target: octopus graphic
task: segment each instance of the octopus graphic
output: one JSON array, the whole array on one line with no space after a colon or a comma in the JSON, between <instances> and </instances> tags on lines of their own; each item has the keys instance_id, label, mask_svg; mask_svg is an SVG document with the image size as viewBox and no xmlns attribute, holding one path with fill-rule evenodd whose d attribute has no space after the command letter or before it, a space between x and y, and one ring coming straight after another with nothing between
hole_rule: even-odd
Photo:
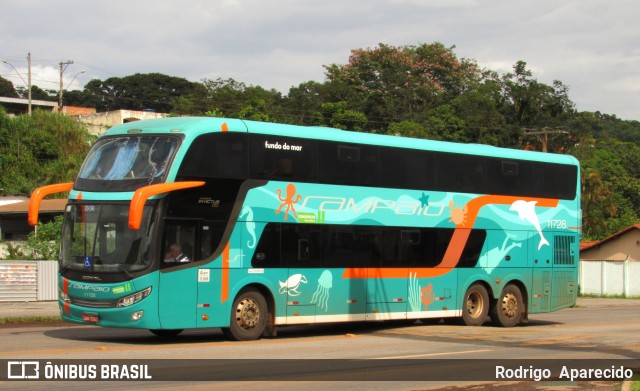
<instances>
[{"instance_id":1,"label":"octopus graphic","mask_svg":"<svg viewBox=\"0 0 640 391\"><path fill-rule=\"evenodd\" d=\"M275 191L279 199L282 203L279 207L274 213L279 214L286 205L284 218L285 222L288 218L289 212L291 211L296 219L298 218L294 205L301 200L302 196L298 194L296 197L296 189L295 184L289 183L286 188L286 196L284 199L282 196L282 191L279 189Z\"/></svg>"},{"instance_id":2,"label":"octopus graphic","mask_svg":"<svg viewBox=\"0 0 640 391\"><path fill-rule=\"evenodd\" d=\"M323 309L326 313L328 309L329 292L332 287L332 273L328 270L324 270L319 279L318 280L318 285L316 291L312 297L311 303L317 304L319 308Z\"/></svg>"}]
</instances>

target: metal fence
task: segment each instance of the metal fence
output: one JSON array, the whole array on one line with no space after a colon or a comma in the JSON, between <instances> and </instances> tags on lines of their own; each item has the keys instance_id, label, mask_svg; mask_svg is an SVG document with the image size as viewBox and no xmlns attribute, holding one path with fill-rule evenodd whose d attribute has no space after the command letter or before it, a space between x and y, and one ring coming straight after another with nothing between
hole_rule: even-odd
<instances>
[{"instance_id":1,"label":"metal fence","mask_svg":"<svg viewBox=\"0 0 640 391\"><path fill-rule=\"evenodd\" d=\"M58 263L54 261L0 261L0 302L15 301L37 301L58 300L57 283Z\"/></svg>"},{"instance_id":2,"label":"metal fence","mask_svg":"<svg viewBox=\"0 0 640 391\"><path fill-rule=\"evenodd\" d=\"M580 274L579 279L580 289L580 293L585 295L608 296L640 297L640 262L629 261L593 260L580 260Z\"/></svg>"}]
</instances>

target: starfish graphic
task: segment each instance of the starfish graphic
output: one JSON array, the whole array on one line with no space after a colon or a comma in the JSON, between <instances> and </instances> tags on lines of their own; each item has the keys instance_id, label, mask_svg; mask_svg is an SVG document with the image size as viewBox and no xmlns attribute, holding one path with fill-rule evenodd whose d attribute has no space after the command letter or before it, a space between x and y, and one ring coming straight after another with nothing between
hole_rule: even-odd
<instances>
[{"instance_id":1,"label":"starfish graphic","mask_svg":"<svg viewBox=\"0 0 640 391\"><path fill-rule=\"evenodd\" d=\"M428 206L429 196L425 193L423 192L421 197L418 199L421 201L421 205L424 209L425 206Z\"/></svg>"}]
</instances>

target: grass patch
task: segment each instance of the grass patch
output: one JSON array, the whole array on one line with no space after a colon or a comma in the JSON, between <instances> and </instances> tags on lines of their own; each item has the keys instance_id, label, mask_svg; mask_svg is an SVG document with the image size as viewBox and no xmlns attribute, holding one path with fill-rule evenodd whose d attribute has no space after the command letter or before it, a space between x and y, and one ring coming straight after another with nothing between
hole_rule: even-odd
<instances>
[{"instance_id":1,"label":"grass patch","mask_svg":"<svg viewBox=\"0 0 640 391\"><path fill-rule=\"evenodd\" d=\"M629 296L622 294L611 295L609 294L598 295L594 294L587 294L581 293L577 296L583 298L593 298L614 299L639 299L640 297L640 296Z\"/></svg>"},{"instance_id":2,"label":"grass patch","mask_svg":"<svg viewBox=\"0 0 640 391\"><path fill-rule=\"evenodd\" d=\"M21 317L12 317L0 318L0 325L13 325L35 323L54 323L62 321L60 316L23 316Z\"/></svg>"},{"instance_id":3,"label":"grass patch","mask_svg":"<svg viewBox=\"0 0 640 391\"><path fill-rule=\"evenodd\" d=\"M630 390L631 391L640 391L640 374L634 374L631 385Z\"/></svg>"}]
</instances>

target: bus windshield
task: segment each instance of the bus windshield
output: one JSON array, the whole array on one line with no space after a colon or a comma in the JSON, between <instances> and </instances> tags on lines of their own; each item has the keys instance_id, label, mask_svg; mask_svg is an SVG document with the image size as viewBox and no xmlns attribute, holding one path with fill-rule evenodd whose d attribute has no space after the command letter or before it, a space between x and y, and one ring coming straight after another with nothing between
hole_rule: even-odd
<instances>
[{"instance_id":1,"label":"bus windshield","mask_svg":"<svg viewBox=\"0 0 640 391\"><path fill-rule=\"evenodd\" d=\"M79 173L77 187L87 190L105 190L103 185L116 186L115 190L132 190L141 186L160 182L164 177L169 166L170 161L179 143L179 138L168 136L122 136L118 137L111 137L100 140L94 145L86 159Z\"/></svg>"},{"instance_id":2,"label":"bus windshield","mask_svg":"<svg viewBox=\"0 0 640 391\"><path fill-rule=\"evenodd\" d=\"M72 204L67 206L65 222L64 221L61 248L60 270L70 269L80 271L121 272L132 272L141 270L150 265L148 232L152 207L147 205L144 209L141 230L132 230L128 228L129 204L114 205Z\"/></svg>"}]
</instances>

